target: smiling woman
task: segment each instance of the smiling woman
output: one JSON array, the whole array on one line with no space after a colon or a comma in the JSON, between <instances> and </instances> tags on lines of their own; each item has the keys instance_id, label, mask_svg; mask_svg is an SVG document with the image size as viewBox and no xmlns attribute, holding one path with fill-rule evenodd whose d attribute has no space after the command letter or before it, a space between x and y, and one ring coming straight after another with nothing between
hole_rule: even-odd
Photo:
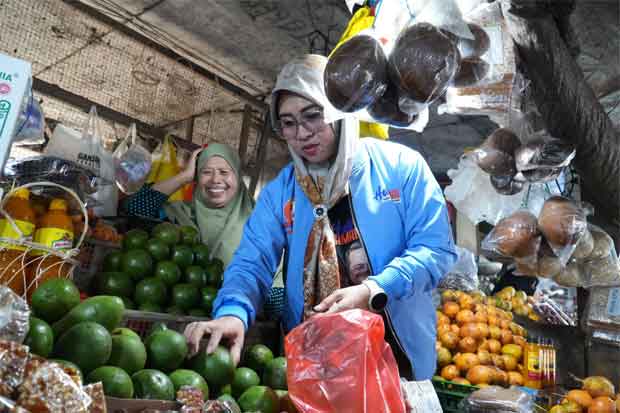
<instances>
[{"instance_id":1,"label":"smiling woman","mask_svg":"<svg viewBox=\"0 0 620 413\"><path fill-rule=\"evenodd\" d=\"M128 214L160 218L165 218L175 223L196 228L200 233L202 242L208 246L211 252L211 258L218 258L223 261L225 266L229 263L240 241L243 227L253 208L253 201L240 177L241 169L240 160L235 150L228 145L215 143L210 145L205 149L199 149L193 153L186 169L176 176L152 186L145 186L136 194L126 200L124 206ZM196 182L191 202L167 202L168 197L188 182Z\"/></svg>"}]
</instances>

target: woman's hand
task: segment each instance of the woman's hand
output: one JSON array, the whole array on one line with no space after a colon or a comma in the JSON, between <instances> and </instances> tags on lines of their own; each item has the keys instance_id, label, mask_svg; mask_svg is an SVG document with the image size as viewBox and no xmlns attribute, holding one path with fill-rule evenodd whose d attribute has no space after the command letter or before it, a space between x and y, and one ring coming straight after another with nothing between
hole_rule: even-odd
<instances>
[{"instance_id":1,"label":"woman's hand","mask_svg":"<svg viewBox=\"0 0 620 413\"><path fill-rule=\"evenodd\" d=\"M355 286L349 287L337 290L324 299L324 300L313 308L317 312L322 312L328 314L357 308L367 310L370 296L370 289L362 284Z\"/></svg>"},{"instance_id":2,"label":"woman's hand","mask_svg":"<svg viewBox=\"0 0 620 413\"><path fill-rule=\"evenodd\" d=\"M222 338L227 339L230 345L230 352L236 366L239 362L244 341L245 331L244 323L239 318L231 316L225 316L211 321L190 323L185 329L184 334L188 342L190 349L190 356L197 354L199 350L201 341L204 335L209 334L209 340L206 350L207 354L211 354L221 342Z\"/></svg>"},{"instance_id":3,"label":"woman's hand","mask_svg":"<svg viewBox=\"0 0 620 413\"><path fill-rule=\"evenodd\" d=\"M187 164L186 167L181 173L183 177L187 183L193 181L196 174L196 162L198 157L204 148L201 147L193 151Z\"/></svg>"}]
</instances>

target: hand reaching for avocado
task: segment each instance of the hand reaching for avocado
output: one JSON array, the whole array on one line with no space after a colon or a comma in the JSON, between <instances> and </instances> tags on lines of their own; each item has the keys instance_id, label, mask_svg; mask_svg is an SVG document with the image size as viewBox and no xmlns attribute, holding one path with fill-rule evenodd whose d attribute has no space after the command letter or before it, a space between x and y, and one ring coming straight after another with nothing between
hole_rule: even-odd
<instances>
[{"instance_id":1,"label":"hand reaching for avocado","mask_svg":"<svg viewBox=\"0 0 620 413\"><path fill-rule=\"evenodd\" d=\"M196 355L200 348L200 342L205 335L209 335L209 340L206 350L207 354L213 353L222 339L226 339L230 345L230 352L236 366L239 363L245 335L245 328L243 323L239 318L231 316L225 316L211 321L190 323L185 329L184 334L188 342L190 349L190 356Z\"/></svg>"}]
</instances>

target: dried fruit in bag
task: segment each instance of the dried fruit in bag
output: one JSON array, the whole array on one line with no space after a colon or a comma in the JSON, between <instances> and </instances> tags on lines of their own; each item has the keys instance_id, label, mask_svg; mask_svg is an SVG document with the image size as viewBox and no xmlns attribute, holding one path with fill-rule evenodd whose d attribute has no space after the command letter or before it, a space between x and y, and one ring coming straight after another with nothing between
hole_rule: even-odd
<instances>
[{"instance_id":1,"label":"dried fruit in bag","mask_svg":"<svg viewBox=\"0 0 620 413\"><path fill-rule=\"evenodd\" d=\"M107 408L103 385L100 381L83 387L84 392L91 398L91 403L88 410L88 413L107 413Z\"/></svg>"},{"instance_id":2,"label":"dried fruit in bag","mask_svg":"<svg viewBox=\"0 0 620 413\"><path fill-rule=\"evenodd\" d=\"M584 277L583 270L579 263L575 260L570 260L566 266L560 273L553 277L553 280L558 284L567 287L580 287L584 285Z\"/></svg>"},{"instance_id":3,"label":"dried fruit in bag","mask_svg":"<svg viewBox=\"0 0 620 413\"><path fill-rule=\"evenodd\" d=\"M28 347L12 341L0 340L0 396L10 397L14 391L22 382L25 376L26 367L28 360L29 351Z\"/></svg>"},{"instance_id":4,"label":"dried fruit in bag","mask_svg":"<svg viewBox=\"0 0 620 413\"><path fill-rule=\"evenodd\" d=\"M325 69L324 78L326 95L334 107L345 112L355 112L372 104L384 93L387 87L387 58L380 43L370 35L360 34L353 37L338 47L330 56Z\"/></svg>"},{"instance_id":5,"label":"dried fruit in bag","mask_svg":"<svg viewBox=\"0 0 620 413\"><path fill-rule=\"evenodd\" d=\"M441 96L452 83L459 67L460 54L450 37L441 30L430 23L418 23L402 31L395 44L389 59L389 73L391 81L398 87L401 95L399 105L401 110L408 113L418 113L431 103Z\"/></svg>"},{"instance_id":6,"label":"dried fruit in bag","mask_svg":"<svg viewBox=\"0 0 620 413\"><path fill-rule=\"evenodd\" d=\"M516 180L513 176L501 176L489 175L490 180L491 184L496 191L497 192L502 195L508 195L506 196L514 195L522 191L524 187L524 182Z\"/></svg>"},{"instance_id":7,"label":"dried fruit in bag","mask_svg":"<svg viewBox=\"0 0 620 413\"><path fill-rule=\"evenodd\" d=\"M54 363L44 363L25 379L19 389L20 394L16 404L34 413L73 412L77 413L88 412L88 408L91 403L91 399L59 366Z\"/></svg>"},{"instance_id":8,"label":"dried fruit in bag","mask_svg":"<svg viewBox=\"0 0 620 413\"><path fill-rule=\"evenodd\" d=\"M491 66L484 60L477 57L472 57L461 60L459 68L454 80L454 87L463 87L472 86L477 84L488 75Z\"/></svg>"},{"instance_id":9,"label":"dried fruit in bag","mask_svg":"<svg viewBox=\"0 0 620 413\"><path fill-rule=\"evenodd\" d=\"M489 50L491 43L489 36L483 28L477 24L469 23L468 27L473 36L473 39L462 37L454 37L458 49L463 60L482 56Z\"/></svg>"}]
</instances>

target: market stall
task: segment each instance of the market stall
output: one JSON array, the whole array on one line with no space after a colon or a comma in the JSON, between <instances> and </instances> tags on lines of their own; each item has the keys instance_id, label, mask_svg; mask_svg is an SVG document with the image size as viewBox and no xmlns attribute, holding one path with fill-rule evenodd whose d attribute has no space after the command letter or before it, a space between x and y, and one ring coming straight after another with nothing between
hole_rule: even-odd
<instances>
[{"instance_id":1,"label":"market stall","mask_svg":"<svg viewBox=\"0 0 620 413\"><path fill-rule=\"evenodd\" d=\"M422 134L442 116L487 118L497 126L452 164L441 190L455 212L451 215L458 259L433 291L436 327L434 377L417 381L404 378L403 362L393 343L400 344L387 311L353 310L307 318L289 332L262 310L246 334L238 364L228 340L207 352L208 333L194 352L187 327L214 318L214 306L232 252L208 247L203 223L195 223L196 173L174 185L160 202L187 201L189 222L174 218L173 212L140 215L126 203L147 188L168 183L201 161L191 151L214 143L204 135L229 144L239 181L239 203L251 203L269 175L276 175L266 164L289 162L287 145L274 137L263 90L256 90L258 72L245 66L244 76L224 71L221 77L202 67L193 38L182 48L159 46L150 27L162 17L148 12L120 14L94 0L76 10L112 30L95 31L82 48L97 48L98 42L139 44L166 57L167 72L142 53L129 68L133 96L123 96L125 113L112 93L104 103L49 83L44 74L57 67L0 52L0 163L2 167L0 215L0 412L95 412L351 413L486 412L615 413L620 411L620 265L615 215L603 208L612 195L591 192L610 180L608 176L588 172L584 153L593 154L587 144L568 137L541 100L541 81L532 70L530 51L523 56L525 36L518 28L529 15L508 1L347 1L348 23L338 22L338 36L328 32L321 53L328 56L321 91L335 110L334 121L353 119L364 136L386 139L401 134ZM78 123L45 117L39 97L53 101L63 97L82 112ZM408 202L399 189L379 189L374 200L396 205ZM274 11L252 2L241 2L253 21ZM609 129L598 129L612 156L617 152ZM291 202L282 213L291 235L295 208ZM38 151L18 158L12 150L25 142ZM123 125L120 138L112 143L104 129ZM202 116L203 136L194 129ZM117 46L117 56L132 54ZM139 201L149 207L152 197ZM166 12L179 13L177 4Z\"/></svg>"}]
</instances>

